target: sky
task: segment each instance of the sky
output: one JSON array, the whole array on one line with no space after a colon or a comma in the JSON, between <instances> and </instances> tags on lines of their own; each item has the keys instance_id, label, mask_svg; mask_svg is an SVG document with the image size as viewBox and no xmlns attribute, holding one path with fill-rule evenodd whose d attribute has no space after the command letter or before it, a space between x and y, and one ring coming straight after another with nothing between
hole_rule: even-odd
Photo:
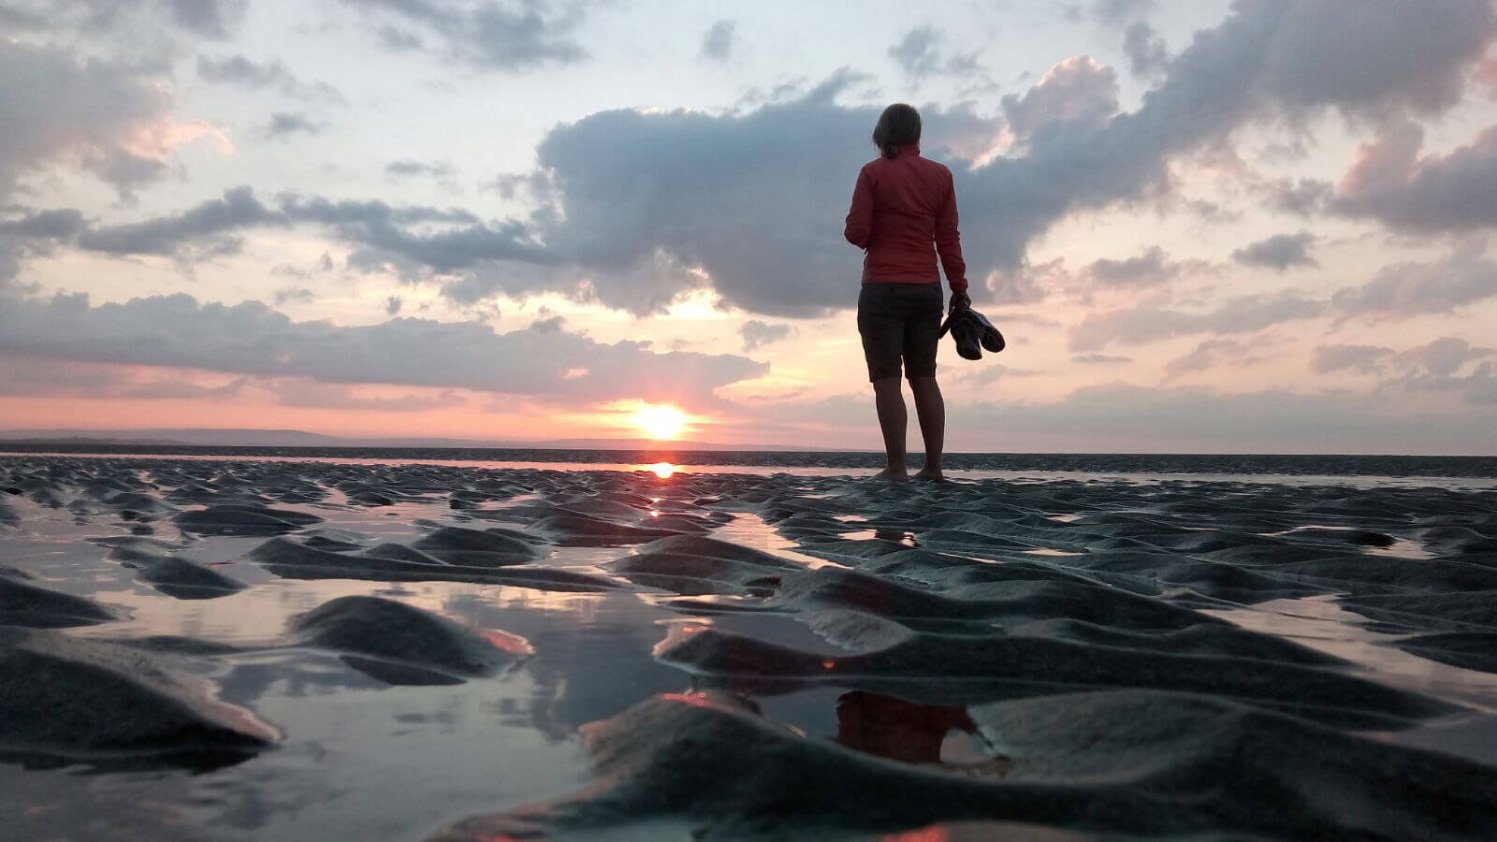
<instances>
[{"instance_id":1,"label":"sky","mask_svg":"<svg viewBox=\"0 0 1497 842\"><path fill-rule=\"evenodd\" d=\"M1005 332L1007 350L968 362L944 344L939 360L951 451L1497 454L1497 55L1497 9L1490 0L958 0L949 3L572 0L0 0L0 429L263 428L357 437L440 437L508 441L664 435L721 444L877 449L879 438L854 318L863 257L841 234L858 168L877 154L868 137L884 105L908 101L924 116L923 153L953 170L973 303Z\"/></svg>"}]
</instances>

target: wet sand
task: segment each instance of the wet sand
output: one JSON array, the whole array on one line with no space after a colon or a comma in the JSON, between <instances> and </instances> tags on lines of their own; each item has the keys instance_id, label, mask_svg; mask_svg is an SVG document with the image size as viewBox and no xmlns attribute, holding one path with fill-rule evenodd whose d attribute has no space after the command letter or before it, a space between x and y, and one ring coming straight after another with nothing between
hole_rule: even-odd
<instances>
[{"instance_id":1,"label":"wet sand","mask_svg":"<svg viewBox=\"0 0 1497 842\"><path fill-rule=\"evenodd\" d=\"M936 485L790 473L675 473L342 462L57 456L0 457L0 806L23 839L707 839L1492 838L1497 835L1497 501L1489 481L1121 477L989 477Z\"/></svg>"}]
</instances>

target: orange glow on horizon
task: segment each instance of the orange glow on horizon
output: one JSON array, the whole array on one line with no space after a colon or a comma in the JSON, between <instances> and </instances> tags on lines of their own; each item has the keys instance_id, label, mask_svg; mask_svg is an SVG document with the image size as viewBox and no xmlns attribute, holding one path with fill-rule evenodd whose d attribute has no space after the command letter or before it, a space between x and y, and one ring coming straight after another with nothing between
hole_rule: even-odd
<instances>
[{"instance_id":1,"label":"orange glow on horizon","mask_svg":"<svg viewBox=\"0 0 1497 842\"><path fill-rule=\"evenodd\" d=\"M650 438L658 440L673 440L678 439L690 420L689 416L677 407L667 404L652 404L641 401L630 417L630 421Z\"/></svg>"}]
</instances>

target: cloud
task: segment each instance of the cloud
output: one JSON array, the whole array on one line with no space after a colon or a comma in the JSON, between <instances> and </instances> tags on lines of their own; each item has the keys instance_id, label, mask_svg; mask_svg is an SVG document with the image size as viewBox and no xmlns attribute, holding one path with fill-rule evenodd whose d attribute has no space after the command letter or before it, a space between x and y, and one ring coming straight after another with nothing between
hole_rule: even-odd
<instances>
[{"instance_id":1,"label":"cloud","mask_svg":"<svg viewBox=\"0 0 1497 842\"><path fill-rule=\"evenodd\" d=\"M1072 133L1099 129L1118 110L1118 87L1116 73L1087 55L1065 60L1046 73L1038 83L1021 96L1012 94L1002 97L1002 107L1011 132L1030 143L1059 140Z\"/></svg>"},{"instance_id":2,"label":"cloud","mask_svg":"<svg viewBox=\"0 0 1497 842\"><path fill-rule=\"evenodd\" d=\"M174 143L171 128L172 95L157 68L95 59L82 59L67 50L46 46L33 46L0 37L0 124L5 130L0 145L0 200L11 192L20 178L54 164L71 164L90 171L123 193L162 177L168 168L164 159Z\"/></svg>"},{"instance_id":3,"label":"cloud","mask_svg":"<svg viewBox=\"0 0 1497 842\"><path fill-rule=\"evenodd\" d=\"M1396 361L1401 364L1416 367L1429 376L1448 377L1455 374L1466 363L1491 357L1497 352L1490 348L1473 346L1465 339L1447 336L1397 354Z\"/></svg>"},{"instance_id":4,"label":"cloud","mask_svg":"<svg viewBox=\"0 0 1497 842\"><path fill-rule=\"evenodd\" d=\"M279 306L289 302L308 303L316 300L316 294L310 289L302 287L285 287L275 291L273 298L274 303Z\"/></svg>"},{"instance_id":5,"label":"cloud","mask_svg":"<svg viewBox=\"0 0 1497 842\"><path fill-rule=\"evenodd\" d=\"M1119 382L1080 388L1061 401L1047 404L1001 403L948 406L948 439L960 437L962 430L1002 429L1005 441L1037 442L1114 441L1118 449L1152 452L1297 453L1491 453L1497 446L1497 430L1490 413L1432 411L1388 401L1385 396L1332 392L1308 393L1279 389L1234 394L1203 387L1151 388Z\"/></svg>"},{"instance_id":6,"label":"cloud","mask_svg":"<svg viewBox=\"0 0 1497 842\"><path fill-rule=\"evenodd\" d=\"M726 19L717 21L708 29L703 38L699 53L699 59L718 62L726 62L731 56L735 45L736 25L734 21Z\"/></svg>"},{"instance_id":7,"label":"cloud","mask_svg":"<svg viewBox=\"0 0 1497 842\"><path fill-rule=\"evenodd\" d=\"M1094 0L1090 8L1091 16L1103 24L1118 25L1145 16L1152 12L1157 4L1154 0Z\"/></svg>"},{"instance_id":8,"label":"cloud","mask_svg":"<svg viewBox=\"0 0 1497 842\"><path fill-rule=\"evenodd\" d=\"M978 69L976 53L961 53L944 57L940 48L946 37L941 31L929 25L912 29L905 34L898 43L888 49L888 55L911 77L919 79L938 74L959 74L970 73Z\"/></svg>"},{"instance_id":9,"label":"cloud","mask_svg":"<svg viewBox=\"0 0 1497 842\"><path fill-rule=\"evenodd\" d=\"M284 139L293 135L302 134L314 135L319 133L326 127L325 123L321 122L302 112L275 112L262 130L262 135L268 139Z\"/></svg>"},{"instance_id":10,"label":"cloud","mask_svg":"<svg viewBox=\"0 0 1497 842\"><path fill-rule=\"evenodd\" d=\"M387 175L394 177L427 177L439 179L448 178L455 174L455 169L451 164L443 161L426 162L409 159L402 159L388 163L384 168Z\"/></svg>"},{"instance_id":11,"label":"cloud","mask_svg":"<svg viewBox=\"0 0 1497 842\"><path fill-rule=\"evenodd\" d=\"M1272 207L1283 212L1305 217L1314 215L1327 206L1334 193L1333 187L1329 182L1305 178L1294 180L1285 178L1270 183L1266 188L1266 195Z\"/></svg>"},{"instance_id":12,"label":"cloud","mask_svg":"<svg viewBox=\"0 0 1497 842\"><path fill-rule=\"evenodd\" d=\"M387 315L394 316L398 315L401 311L403 306L403 300L398 296L390 296L386 299L385 308Z\"/></svg>"},{"instance_id":13,"label":"cloud","mask_svg":"<svg viewBox=\"0 0 1497 842\"><path fill-rule=\"evenodd\" d=\"M247 0L137 0L133 2L110 2L106 0L8 0L0 9L0 22L23 32L67 33L77 36L103 33L155 36L164 22L197 37L218 40L230 38L242 22L248 5Z\"/></svg>"},{"instance_id":14,"label":"cloud","mask_svg":"<svg viewBox=\"0 0 1497 842\"><path fill-rule=\"evenodd\" d=\"M547 2L539 0L503 3L486 0L342 0L346 4L378 18L395 22L381 25L377 30L384 45L395 50L425 52L478 70L517 72L552 63L567 64L581 61L587 56L572 35L582 20L581 4Z\"/></svg>"},{"instance_id":15,"label":"cloud","mask_svg":"<svg viewBox=\"0 0 1497 842\"><path fill-rule=\"evenodd\" d=\"M1232 258L1243 265L1271 268L1281 272L1298 267L1314 267L1320 264L1309 254L1308 247L1318 239L1308 231L1302 231L1296 234L1279 234L1232 251Z\"/></svg>"},{"instance_id":16,"label":"cloud","mask_svg":"<svg viewBox=\"0 0 1497 842\"><path fill-rule=\"evenodd\" d=\"M1099 259L1087 266L1085 272L1093 282L1104 286L1131 287L1153 286L1163 284L1178 277L1187 270L1200 270L1206 268L1200 261L1172 261L1162 248L1156 245L1150 247L1138 256L1124 259Z\"/></svg>"},{"instance_id":17,"label":"cloud","mask_svg":"<svg viewBox=\"0 0 1497 842\"><path fill-rule=\"evenodd\" d=\"M757 320L749 320L740 326L739 333L743 340L744 351L753 351L763 346L785 338L791 333L791 327L787 325L773 325Z\"/></svg>"},{"instance_id":18,"label":"cloud","mask_svg":"<svg viewBox=\"0 0 1497 842\"><path fill-rule=\"evenodd\" d=\"M766 374L769 366L739 356L673 352L659 354L640 342L603 343L563 331L519 330L501 334L478 322L447 323L401 317L373 325L341 327L325 321L296 322L256 301L232 306L200 302L184 294L133 299L125 303L93 306L85 294L40 299L11 297L0 310L0 353L57 360L198 369L258 377L303 377L329 383L406 385L530 395L560 402L591 402L618 399L709 403L716 387ZM584 376L565 376L578 368L588 371Z\"/></svg>"},{"instance_id":19,"label":"cloud","mask_svg":"<svg viewBox=\"0 0 1497 842\"><path fill-rule=\"evenodd\" d=\"M354 268L393 268L408 278L440 277L448 296L465 303L499 292L518 295L554 290L639 314L659 311L680 295L709 285L726 303L760 315L812 317L852 305L857 256L840 239L854 173L871 155L867 139L878 109L837 104L862 78L843 70L802 95L724 112L609 110L552 128L537 148L538 167L526 183L540 190L534 215L491 222L451 220L438 226L393 218L387 206L373 219L345 207L336 220L318 219L311 206L357 205L305 198L297 207L280 207L274 224L320 224L356 247L349 260ZM1360 115L1434 111L1449 104L1493 31L1493 12L1485 0L1382 3L1377 14L1350 16L1333 0L1239 2L1221 25L1199 32L1133 112L1118 113L1115 73L1085 56L1063 62L1030 90L1003 100L1003 115L982 116L967 108L924 107L927 153L949 162L956 173L968 265L991 286L1022 275L1030 243L1057 222L1078 213L1157 197L1170 191L1173 159L1228 140L1237 129L1254 122L1303 119L1333 107ZM493 5L436 6L423 0L363 0L361 6L421 31L423 40ZM978 301L1013 299L1014 289L974 287ZM534 5L524 11L547 19L552 7Z\"/></svg>"},{"instance_id":20,"label":"cloud","mask_svg":"<svg viewBox=\"0 0 1497 842\"><path fill-rule=\"evenodd\" d=\"M1316 347L1311 363L1311 369L1317 373L1324 374L1346 371L1350 371L1362 374L1374 374L1381 370L1381 366L1394 352L1392 348L1360 344L1339 344Z\"/></svg>"},{"instance_id":21,"label":"cloud","mask_svg":"<svg viewBox=\"0 0 1497 842\"><path fill-rule=\"evenodd\" d=\"M1170 58L1167 45L1154 28L1145 22L1140 21L1127 26L1124 35L1123 50L1129 61L1129 67L1132 73L1139 76L1147 76L1167 68Z\"/></svg>"},{"instance_id":22,"label":"cloud","mask_svg":"<svg viewBox=\"0 0 1497 842\"><path fill-rule=\"evenodd\" d=\"M1196 313L1150 304L1090 314L1071 330L1070 346L1073 351L1094 351L1113 343L1136 345L1179 336L1201 333L1228 335L1255 332L1283 322L1310 318L1324 314L1326 303L1301 297L1292 293L1282 293L1277 295L1250 295L1228 299L1212 310Z\"/></svg>"},{"instance_id":23,"label":"cloud","mask_svg":"<svg viewBox=\"0 0 1497 842\"><path fill-rule=\"evenodd\" d=\"M1345 316L1405 317L1422 314L1451 312L1497 295L1497 262L1485 256L1485 244L1467 244L1455 250L1443 260L1431 263L1402 263L1389 266L1376 273L1372 279L1363 285L1342 288L1332 295L1331 302L1335 310Z\"/></svg>"},{"instance_id":24,"label":"cloud","mask_svg":"<svg viewBox=\"0 0 1497 842\"><path fill-rule=\"evenodd\" d=\"M1208 339L1200 343L1191 351L1166 363L1164 370L1166 382L1188 374L1201 372L1226 366L1244 366L1263 359L1255 353L1255 346L1233 339Z\"/></svg>"},{"instance_id":25,"label":"cloud","mask_svg":"<svg viewBox=\"0 0 1497 842\"><path fill-rule=\"evenodd\" d=\"M169 11L174 22L179 26L197 35L217 39L227 39L243 18L248 4L248 0L164 0L164 5Z\"/></svg>"},{"instance_id":26,"label":"cloud","mask_svg":"<svg viewBox=\"0 0 1497 842\"><path fill-rule=\"evenodd\" d=\"M383 412L418 412L464 405L467 401L461 394L448 390L432 393L407 393L394 396L373 396L362 394L348 386L321 382L304 378L291 378L277 381L273 388L278 403L285 406Z\"/></svg>"},{"instance_id":27,"label":"cloud","mask_svg":"<svg viewBox=\"0 0 1497 842\"><path fill-rule=\"evenodd\" d=\"M1478 133L1470 143L1443 155L1418 156L1423 143L1423 129L1407 121L1390 128L1374 142L1362 145L1354 164L1342 179L1331 205L1333 210L1347 215L1373 218L1396 228L1424 232L1461 231L1497 225L1497 127L1489 127Z\"/></svg>"},{"instance_id":28,"label":"cloud","mask_svg":"<svg viewBox=\"0 0 1497 842\"><path fill-rule=\"evenodd\" d=\"M304 100L320 100L337 103L344 103L344 97L337 89L325 83L307 83L300 80L278 59L269 63L257 63L242 55L236 54L218 60L204 55L198 57L196 67L197 75L206 81L252 89L273 89L289 97Z\"/></svg>"},{"instance_id":29,"label":"cloud","mask_svg":"<svg viewBox=\"0 0 1497 842\"><path fill-rule=\"evenodd\" d=\"M58 244L71 240L86 226L81 212L69 209L22 213L14 216L0 216L0 293L16 278L23 260L52 253Z\"/></svg>"}]
</instances>

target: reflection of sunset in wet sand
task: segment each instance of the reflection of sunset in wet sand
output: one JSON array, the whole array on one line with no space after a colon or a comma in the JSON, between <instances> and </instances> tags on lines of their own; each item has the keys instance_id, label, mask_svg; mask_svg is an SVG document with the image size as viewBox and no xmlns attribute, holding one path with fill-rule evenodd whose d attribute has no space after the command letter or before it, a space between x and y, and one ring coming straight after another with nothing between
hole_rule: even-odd
<instances>
[{"instance_id":1,"label":"reflection of sunset in wet sand","mask_svg":"<svg viewBox=\"0 0 1497 842\"><path fill-rule=\"evenodd\" d=\"M0 797L24 808L66 802L80 816L131 816L162 830L130 804L179 804L221 818L249 798L271 805L249 822L262 834L303 839L351 820L338 794L360 792L360 819L412 838L476 812L508 834L514 804L597 804L614 816L711 814L711 822L764 821L738 813L745 804L796 803L781 831L866 813L856 790L877 787L888 823L869 832L904 842L977 838L1008 821L1014 775L1057 801L1047 821L1130 791L1138 768L1169 767L1168 788L1205 752L1247 751L1260 771L1292 767L1279 750L1314 737L1344 788L1368 789L1360 770L1412 764L1403 744L1425 740L1477 762L1454 771L1450 755L1418 761L1440 788L1485 786L1497 683L1466 638L1419 625L1470 615L1461 593L1387 594L1364 581L1471 582L1486 574L1451 559L1484 545L1482 493L1449 489L1123 480L990 480L895 488L847 477L682 472L666 460L621 471L497 470L456 465L26 457L0 461L0 549L12 573L0 571L0 621L36 628L0 638L0 647L45 649L64 678L103 670L136 704L182 710L204 739L232 746L206 761L169 744L148 758L165 772L132 778L34 777L22 766L0 764ZM43 733L47 757L87 767L98 759L60 727ZM80 708L88 733L111 734L115 704ZM1423 828L1421 801L1394 798L1389 815ZM1273 810L1257 802L1224 826L1239 831ZM702 801L702 781L720 781L729 795ZM565 830L570 808L536 814ZM1402 626L1400 635L1366 628L1367 617ZM1194 818L1213 828L1223 814L1215 804ZM1168 790L1173 803L1195 805L1199 792ZM33 683L43 694L70 686L53 678ZM1371 500L1391 515L1350 515ZM44 662L22 656L6 662L26 671ZM24 817L23 839L46 829Z\"/></svg>"}]
</instances>

